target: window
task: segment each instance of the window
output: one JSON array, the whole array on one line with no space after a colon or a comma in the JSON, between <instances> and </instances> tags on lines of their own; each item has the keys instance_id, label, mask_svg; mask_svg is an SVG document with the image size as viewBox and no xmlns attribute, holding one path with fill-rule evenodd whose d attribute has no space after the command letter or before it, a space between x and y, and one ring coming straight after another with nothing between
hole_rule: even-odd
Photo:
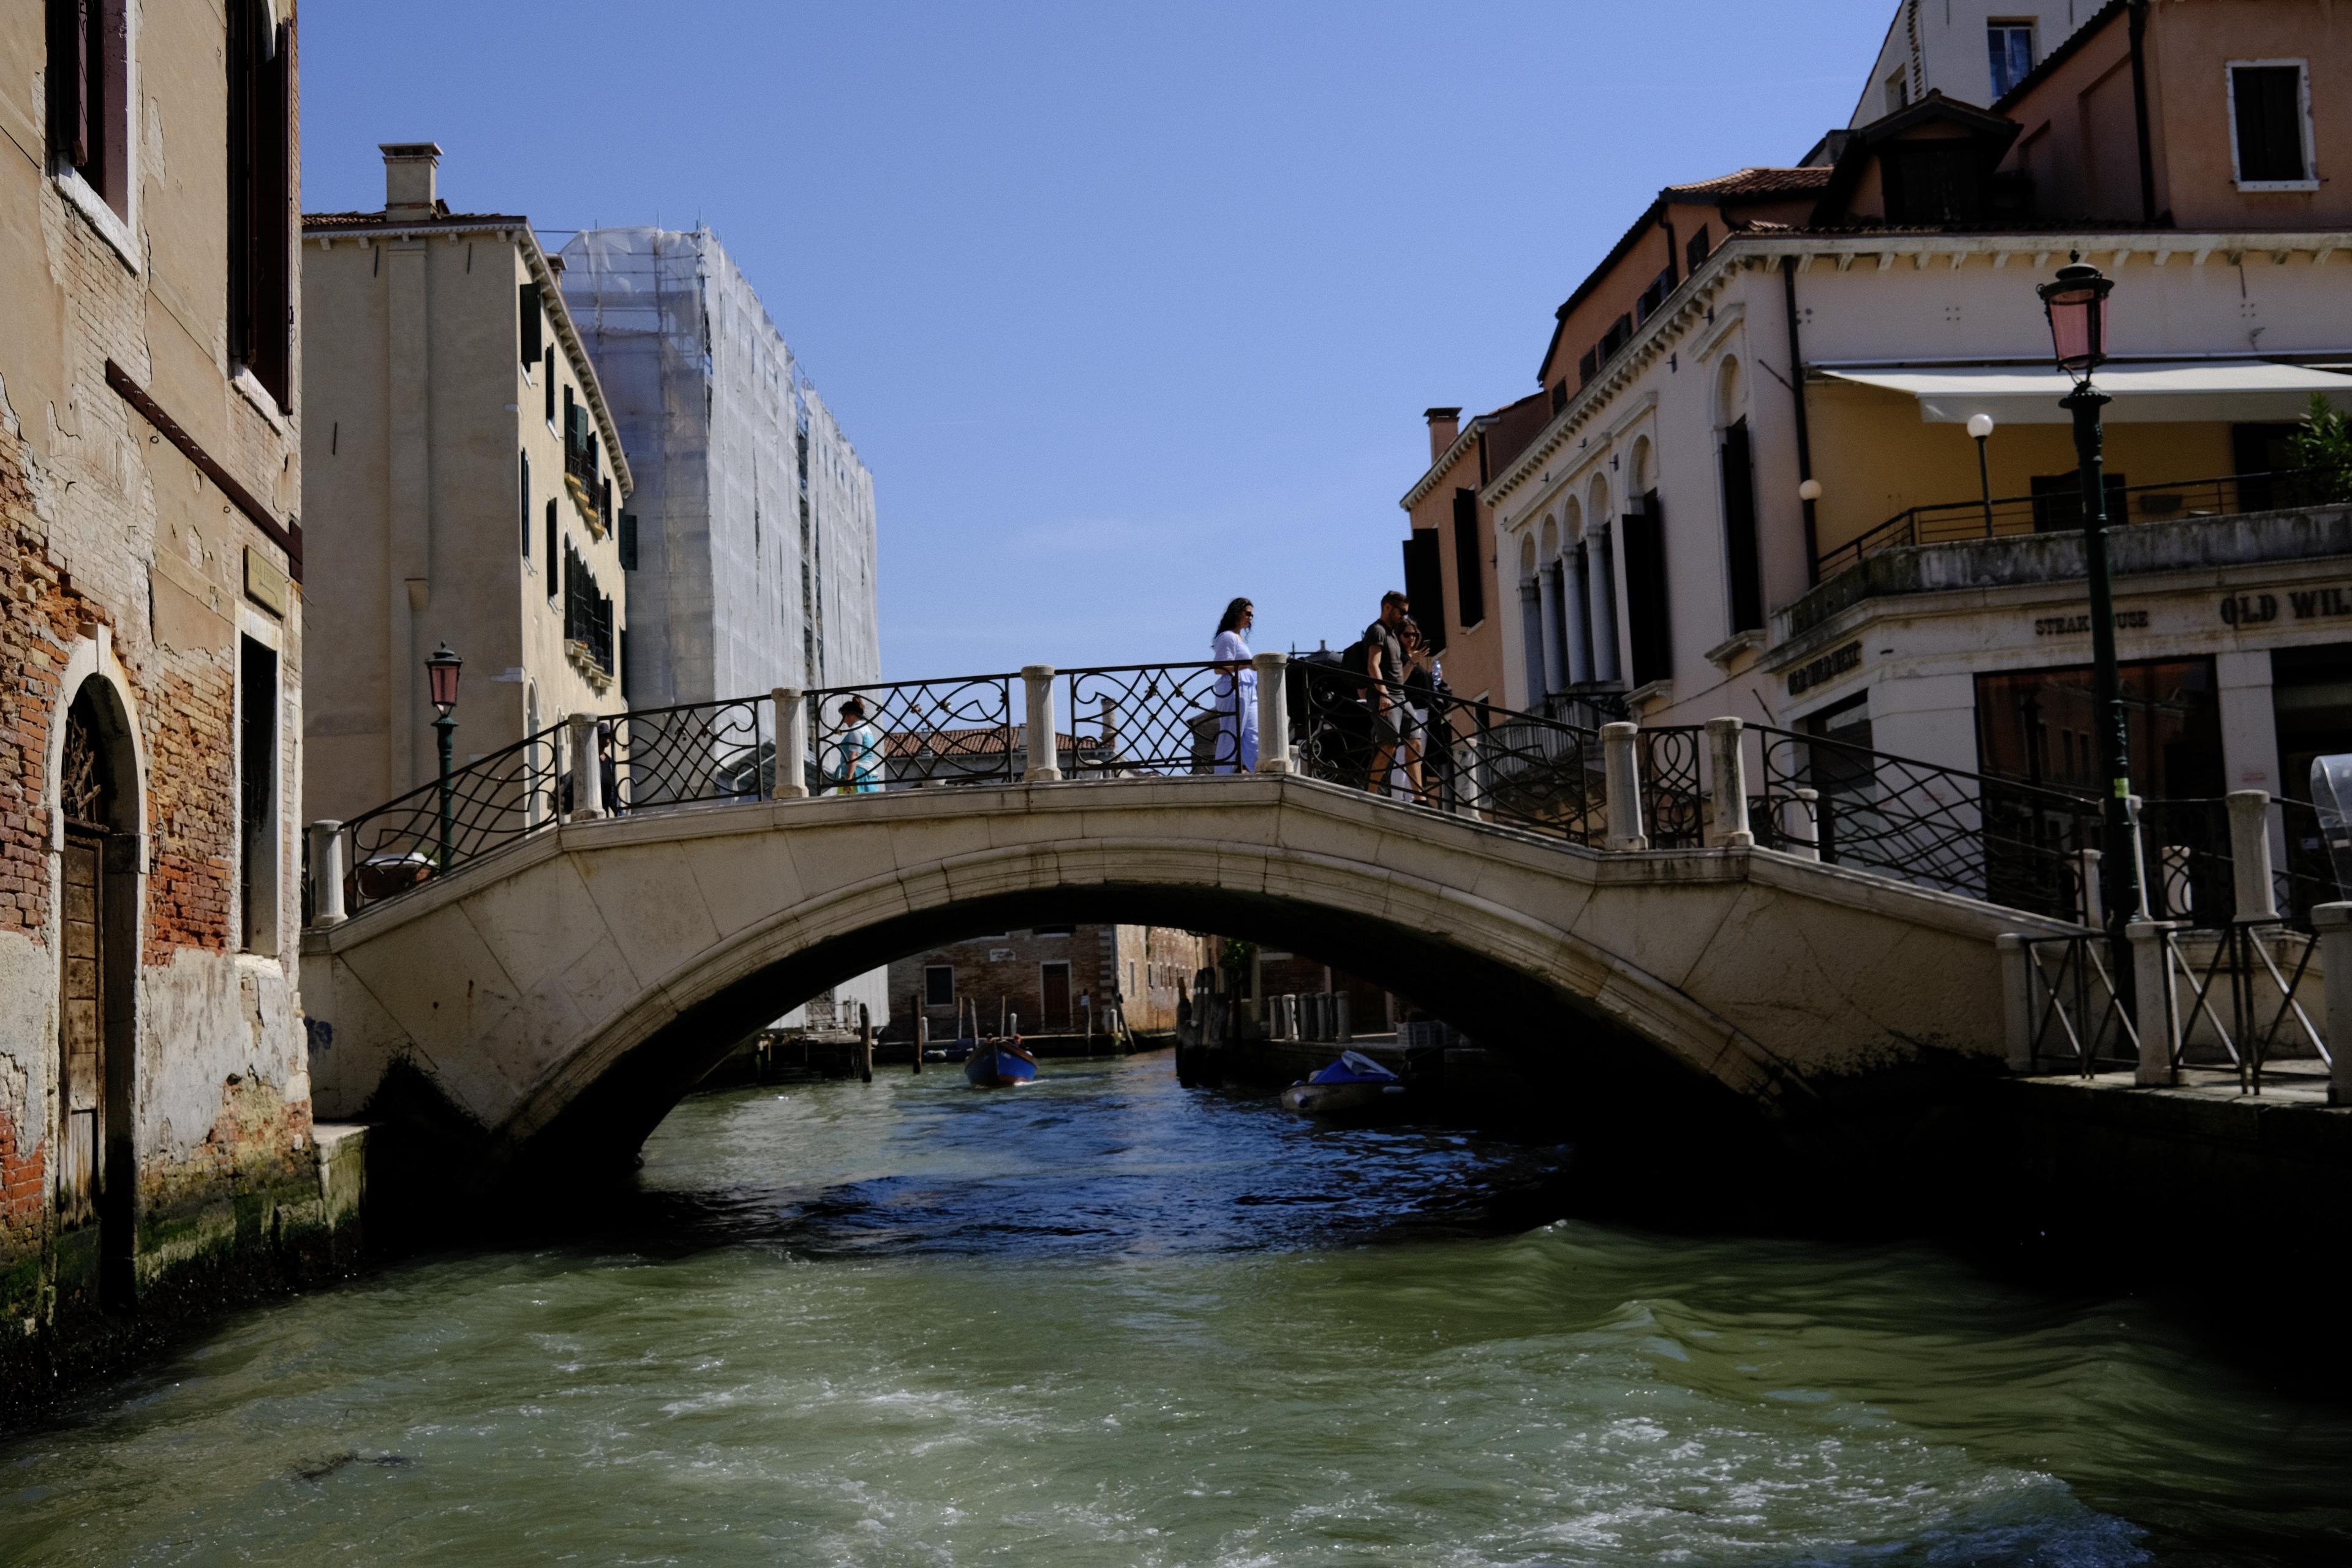
<instances>
[{"instance_id":1,"label":"window","mask_svg":"<svg viewBox=\"0 0 2352 1568\"><path fill-rule=\"evenodd\" d=\"M289 260L291 31L288 25L272 26L262 0L233 0L227 8L228 114L226 143L229 177L228 325L230 352L285 411L290 403L291 271Z\"/></svg>"},{"instance_id":2,"label":"window","mask_svg":"<svg viewBox=\"0 0 2352 1568\"><path fill-rule=\"evenodd\" d=\"M2034 67L2033 24L2029 20L1990 20L1987 26L1992 100L1997 100L2010 92Z\"/></svg>"},{"instance_id":3,"label":"window","mask_svg":"<svg viewBox=\"0 0 2352 1568\"><path fill-rule=\"evenodd\" d=\"M1685 244L1685 270L1696 272L1711 251L1709 229L1703 224Z\"/></svg>"},{"instance_id":4,"label":"window","mask_svg":"<svg viewBox=\"0 0 2352 1568\"><path fill-rule=\"evenodd\" d=\"M1762 629L1764 623L1763 597L1749 431L1744 417L1724 429L1719 454L1731 632Z\"/></svg>"},{"instance_id":5,"label":"window","mask_svg":"<svg viewBox=\"0 0 2352 1568\"><path fill-rule=\"evenodd\" d=\"M1982 222L1987 206L1987 174L1984 158L1974 144L1967 142L1939 141L1890 145L1882 155L1886 217L1895 224L1926 226Z\"/></svg>"},{"instance_id":6,"label":"window","mask_svg":"<svg viewBox=\"0 0 2352 1568\"><path fill-rule=\"evenodd\" d=\"M1642 510L1622 519L1629 626L1633 682L1637 687L1672 677L1671 627L1669 619L1666 552L1658 494L1654 490L1642 500Z\"/></svg>"},{"instance_id":7,"label":"window","mask_svg":"<svg viewBox=\"0 0 2352 1568\"><path fill-rule=\"evenodd\" d=\"M1454 491L1453 515L1457 624L1465 630L1484 621L1484 553L1481 546L1476 493L1465 488ZM1442 601L1438 605L1423 607L1425 615L1433 610L1431 619L1443 619Z\"/></svg>"},{"instance_id":8,"label":"window","mask_svg":"<svg viewBox=\"0 0 2352 1568\"><path fill-rule=\"evenodd\" d=\"M1975 679L1980 772L1990 777L2016 780L2080 795L2101 795L2104 765L2090 668L2074 668L1979 675ZM2212 798L2226 791L2214 664L2210 658L2125 664L2119 668L2133 787L2148 799Z\"/></svg>"},{"instance_id":9,"label":"window","mask_svg":"<svg viewBox=\"0 0 2352 1568\"><path fill-rule=\"evenodd\" d=\"M1633 322L1630 314L1622 314L1604 333L1598 346L1599 361L1604 364L1629 342L1633 332Z\"/></svg>"},{"instance_id":10,"label":"window","mask_svg":"<svg viewBox=\"0 0 2352 1568\"><path fill-rule=\"evenodd\" d=\"M48 0L47 38L52 172L76 174L119 216L129 217L129 162L128 0Z\"/></svg>"},{"instance_id":11,"label":"window","mask_svg":"<svg viewBox=\"0 0 2352 1568\"><path fill-rule=\"evenodd\" d=\"M564 549L564 636L567 640L583 645L598 668L609 676L617 670L614 601L602 592L585 561L567 543Z\"/></svg>"},{"instance_id":12,"label":"window","mask_svg":"<svg viewBox=\"0 0 2352 1568\"><path fill-rule=\"evenodd\" d=\"M561 582L558 574L560 530L558 500L551 496L544 504L544 517L545 564L548 574L547 593L551 602L558 597L561 590Z\"/></svg>"},{"instance_id":13,"label":"window","mask_svg":"<svg viewBox=\"0 0 2352 1568\"><path fill-rule=\"evenodd\" d=\"M249 637L239 637L239 780L241 947L246 952L275 953L278 947L278 655L271 648Z\"/></svg>"},{"instance_id":14,"label":"window","mask_svg":"<svg viewBox=\"0 0 2352 1568\"><path fill-rule=\"evenodd\" d=\"M520 359L523 364L535 366L541 362L544 352L543 332L544 314L539 285L535 282L523 282L519 287Z\"/></svg>"},{"instance_id":15,"label":"window","mask_svg":"<svg viewBox=\"0 0 2352 1568\"><path fill-rule=\"evenodd\" d=\"M556 416L555 362L553 347L545 348L543 358L543 385L544 416L550 426L553 426Z\"/></svg>"},{"instance_id":16,"label":"window","mask_svg":"<svg viewBox=\"0 0 2352 1568\"><path fill-rule=\"evenodd\" d=\"M531 557L531 531L533 517L531 502L530 464L527 453L519 453L519 496L522 557L527 563Z\"/></svg>"},{"instance_id":17,"label":"window","mask_svg":"<svg viewBox=\"0 0 2352 1568\"><path fill-rule=\"evenodd\" d=\"M1669 266L1659 272L1646 288L1637 301L1635 320L1644 321L1659 308L1676 284L1673 268Z\"/></svg>"},{"instance_id":18,"label":"window","mask_svg":"<svg viewBox=\"0 0 2352 1568\"><path fill-rule=\"evenodd\" d=\"M1902 70L1898 70L1885 79L1884 89L1885 113L1892 114L1907 106L1908 100L1907 74Z\"/></svg>"},{"instance_id":19,"label":"window","mask_svg":"<svg viewBox=\"0 0 2352 1568\"><path fill-rule=\"evenodd\" d=\"M955 1000L954 970L951 965L926 965L924 971L924 1004L927 1007L953 1006Z\"/></svg>"},{"instance_id":20,"label":"window","mask_svg":"<svg viewBox=\"0 0 2352 1568\"><path fill-rule=\"evenodd\" d=\"M2315 189L2317 184L2312 165L2308 95L2305 64L2299 61L2231 62L2228 68L2232 145L2238 186L2242 189Z\"/></svg>"},{"instance_id":21,"label":"window","mask_svg":"<svg viewBox=\"0 0 2352 1568\"><path fill-rule=\"evenodd\" d=\"M624 511L618 515L617 543L621 566L625 571L638 570L639 557L637 518L633 512Z\"/></svg>"},{"instance_id":22,"label":"window","mask_svg":"<svg viewBox=\"0 0 2352 1568\"><path fill-rule=\"evenodd\" d=\"M1591 381L1597 373L1600 358L1598 349L1589 349L1580 357L1579 363L1580 387Z\"/></svg>"},{"instance_id":23,"label":"window","mask_svg":"<svg viewBox=\"0 0 2352 1568\"><path fill-rule=\"evenodd\" d=\"M1556 415L1565 408L1569 396L1567 384L1564 379L1551 384L1549 389L1551 412Z\"/></svg>"}]
</instances>

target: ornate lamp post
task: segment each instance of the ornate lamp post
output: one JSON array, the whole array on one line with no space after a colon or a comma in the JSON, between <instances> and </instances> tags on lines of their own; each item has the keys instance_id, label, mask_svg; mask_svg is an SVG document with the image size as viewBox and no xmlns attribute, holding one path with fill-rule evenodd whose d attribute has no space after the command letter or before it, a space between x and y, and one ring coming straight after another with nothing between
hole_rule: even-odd
<instances>
[{"instance_id":1,"label":"ornate lamp post","mask_svg":"<svg viewBox=\"0 0 2352 1568\"><path fill-rule=\"evenodd\" d=\"M2095 750L2105 763L2102 867L2105 887L2105 910L2114 944L2118 985L2130 964L2125 928L2138 908L2138 870L2129 840L2130 784L2127 721L2121 692L2115 638L2111 573L2107 551L2100 411L2110 399L2092 384L2092 374L2106 356L2109 295L2114 282L2075 258L2038 290L2050 325L2056 363L2076 383L2061 405L2071 411L2077 455L2093 644Z\"/></svg>"},{"instance_id":2,"label":"ornate lamp post","mask_svg":"<svg viewBox=\"0 0 2352 1568\"><path fill-rule=\"evenodd\" d=\"M438 715L435 722L439 763L437 874L446 875L452 868L453 827L452 763L454 731L457 725L452 715L457 701L462 659L443 642L425 661L431 701Z\"/></svg>"}]
</instances>

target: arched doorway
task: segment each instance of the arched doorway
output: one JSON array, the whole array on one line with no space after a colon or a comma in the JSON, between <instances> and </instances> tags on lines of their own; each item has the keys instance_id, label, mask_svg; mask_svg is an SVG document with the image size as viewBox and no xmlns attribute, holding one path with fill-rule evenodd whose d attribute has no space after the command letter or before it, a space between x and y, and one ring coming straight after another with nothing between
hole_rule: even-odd
<instances>
[{"instance_id":1,"label":"arched doorway","mask_svg":"<svg viewBox=\"0 0 2352 1568\"><path fill-rule=\"evenodd\" d=\"M56 1179L58 1291L62 1298L97 1294L108 1305L123 1304L132 1292L135 1167L131 1108L135 1063L132 998L137 960L138 783L126 716L109 684L85 680L68 709L58 779L58 802L65 825L57 891L60 901L60 979L58 1166Z\"/></svg>"}]
</instances>

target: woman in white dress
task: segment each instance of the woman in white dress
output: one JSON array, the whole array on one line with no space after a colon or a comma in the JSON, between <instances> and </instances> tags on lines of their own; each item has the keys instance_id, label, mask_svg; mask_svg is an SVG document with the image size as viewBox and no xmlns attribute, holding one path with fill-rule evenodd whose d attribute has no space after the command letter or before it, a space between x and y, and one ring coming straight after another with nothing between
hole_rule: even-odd
<instances>
[{"instance_id":1,"label":"woman in white dress","mask_svg":"<svg viewBox=\"0 0 2352 1568\"><path fill-rule=\"evenodd\" d=\"M1214 773L1255 772L1258 751L1256 677L1245 635L1254 622L1254 606L1247 597L1236 597L1229 604L1219 623L1212 646L1212 660L1218 671L1214 690L1219 721Z\"/></svg>"}]
</instances>

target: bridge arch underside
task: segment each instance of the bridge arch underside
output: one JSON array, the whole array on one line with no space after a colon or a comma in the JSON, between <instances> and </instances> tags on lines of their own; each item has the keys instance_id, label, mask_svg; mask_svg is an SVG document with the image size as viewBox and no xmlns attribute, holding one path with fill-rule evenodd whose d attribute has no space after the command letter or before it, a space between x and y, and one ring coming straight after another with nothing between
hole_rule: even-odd
<instances>
[{"instance_id":1,"label":"bridge arch underside","mask_svg":"<svg viewBox=\"0 0 2352 1568\"><path fill-rule=\"evenodd\" d=\"M1203 778L902 793L731 806L563 826L305 941L305 1005L331 1025L347 1104L413 1127L438 1152L438 1185L560 1184L628 1164L645 1137L737 1039L825 986L949 939L1043 923L1110 921L1187 926L1303 952L1369 978L1513 1055L1580 1140L1649 1151L1659 1166L1714 1165L1770 1149L1841 1165L1903 1143L1919 1110L2002 1056L1997 934L2034 926L2030 918L1853 872L1746 849L1602 856L1294 778Z\"/></svg>"}]
</instances>

